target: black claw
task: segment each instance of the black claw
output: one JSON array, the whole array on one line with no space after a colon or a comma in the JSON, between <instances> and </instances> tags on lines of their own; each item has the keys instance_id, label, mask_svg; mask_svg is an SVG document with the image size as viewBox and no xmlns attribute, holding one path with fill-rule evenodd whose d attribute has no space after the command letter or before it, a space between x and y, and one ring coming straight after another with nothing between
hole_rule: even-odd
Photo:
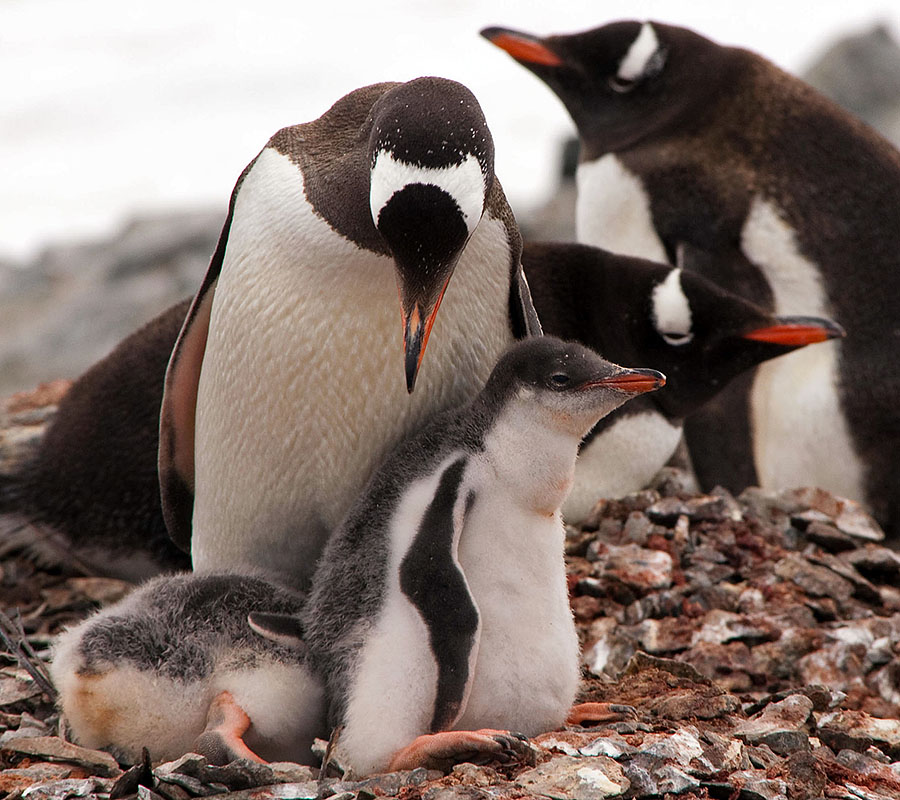
<instances>
[{"instance_id":1,"label":"black claw","mask_svg":"<svg viewBox=\"0 0 900 800\"><path fill-rule=\"evenodd\" d=\"M625 714L636 717L638 716L638 712L636 708L632 706L623 704L610 704L609 707L610 711L614 713Z\"/></svg>"}]
</instances>

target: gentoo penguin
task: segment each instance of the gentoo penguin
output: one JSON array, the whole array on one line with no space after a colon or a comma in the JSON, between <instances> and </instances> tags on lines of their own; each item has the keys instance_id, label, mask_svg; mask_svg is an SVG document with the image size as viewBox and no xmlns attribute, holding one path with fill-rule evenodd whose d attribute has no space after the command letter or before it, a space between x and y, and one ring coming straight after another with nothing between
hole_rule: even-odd
<instances>
[{"instance_id":1,"label":"gentoo penguin","mask_svg":"<svg viewBox=\"0 0 900 800\"><path fill-rule=\"evenodd\" d=\"M806 317L775 317L755 304L712 283L683 263L679 267L611 253L588 245L525 242L522 262L544 333L581 342L614 362L657 368L667 376L666 386L657 392L636 399L602 419L586 437L579 452L573 488L563 507L564 518L571 523L581 522L601 497L617 498L645 487L673 454L681 438L683 422L719 392L739 373L757 364L809 344L821 342L843 335L840 327L828 320Z\"/></svg>"},{"instance_id":2,"label":"gentoo penguin","mask_svg":"<svg viewBox=\"0 0 900 800\"><path fill-rule=\"evenodd\" d=\"M542 38L496 27L482 33L547 83L560 97L579 129L583 157L578 170L578 240L630 255L673 262L679 247L690 251L698 272L778 313L831 317L846 329L846 338L765 364L718 399L714 411L693 416L685 427L693 461L703 484L719 481L735 488L756 476L765 487L814 484L866 503L893 536L900 535L900 483L893 472L900 435L900 253L895 243L900 224L900 154L884 139L803 83L752 52L717 44L689 30L653 22L613 22L582 34Z\"/></svg>"},{"instance_id":3,"label":"gentoo penguin","mask_svg":"<svg viewBox=\"0 0 900 800\"><path fill-rule=\"evenodd\" d=\"M468 406L435 418L419 435L398 447L374 476L365 493L327 543L302 617L313 668L326 682L329 726L341 726L336 747L337 759L354 774L424 765L473 751L494 752L510 745L509 729L528 736L563 725L579 684L578 644L568 600L563 552L564 530L559 509L571 484L579 440L602 416L637 394L661 387L665 378L654 370L629 370L613 365L581 345L544 336L517 343L499 361L482 392Z\"/></svg>"},{"instance_id":4,"label":"gentoo penguin","mask_svg":"<svg viewBox=\"0 0 900 800\"><path fill-rule=\"evenodd\" d=\"M190 568L189 558L168 538L162 516L156 467L160 405L166 366L188 309L189 300L172 307L121 342L110 354L93 366L69 387L34 454L14 473L0 481L0 529L3 550L24 546L43 563L76 565L86 572L137 581L159 572Z\"/></svg>"},{"instance_id":5,"label":"gentoo penguin","mask_svg":"<svg viewBox=\"0 0 900 800\"><path fill-rule=\"evenodd\" d=\"M350 92L317 120L278 131L238 179L221 239L171 356L161 413L159 466L163 509L169 530L178 543L190 546L195 571L258 569L302 588L307 585L328 533L340 522L373 470L396 443L423 425L434 413L472 398L481 388L497 358L515 338L540 331L520 266L520 235L493 168L493 143L480 107L468 88L441 78L421 78L405 83L381 83ZM422 358L436 320L428 358Z\"/></svg>"},{"instance_id":6,"label":"gentoo penguin","mask_svg":"<svg viewBox=\"0 0 900 800\"><path fill-rule=\"evenodd\" d=\"M299 616L303 598L254 576L181 574L154 578L114 605L101 610L59 636L49 670L59 693L59 703L76 742L87 747L107 749L124 762L138 761L145 746L154 760L171 760L191 751L203 753L216 763L226 763L237 757L312 763L310 745L324 730L324 688L307 666L307 654L296 634L258 636L247 622L250 613Z\"/></svg>"}]
</instances>

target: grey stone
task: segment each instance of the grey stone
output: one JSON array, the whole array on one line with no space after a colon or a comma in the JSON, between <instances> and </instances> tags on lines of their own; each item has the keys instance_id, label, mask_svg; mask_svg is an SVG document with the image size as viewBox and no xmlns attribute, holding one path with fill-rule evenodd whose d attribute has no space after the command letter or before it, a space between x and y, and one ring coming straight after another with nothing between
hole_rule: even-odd
<instances>
[{"instance_id":1,"label":"grey stone","mask_svg":"<svg viewBox=\"0 0 900 800\"><path fill-rule=\"evenodd\" d=\"M46 736L11 740L3 745L3 750L20 755L39 758L48 761L69 763L84 767L100 777L118 777L122 772L114 758L107 753L82 747L66 742L59 738Z\"/></svg>"},{"instance_id":2,"label":"grey stone","mask_svg":"<svg viewBox=\"0 0 900 800\"><path fill-rule=\"evenodd\" d=\"M105 794L109 791L110 781L95 777L83 779L74 779L54 780L44 783L40 783L25 789L21 793L21 798L29 800L68 800L72 798L87 797L94 797L101 794Z\"/></svg>"},{"instance_id":3,"label":"grey stone","mask_svg":"<svg viewBox=\"0 0 900 800\"><path fill-rule=\"evenodd\" d=\"M860 711L848 711L831 712L819 718L817 734L821 741L835 751L846 749L864 752L874 745L892 759L900 759L900 720L876 718Z\"/></svg>"},{"instance_id":4,"label":"grey stone","mask_svg":"<svg viewBox=\"0 0 900 800\"><path fill-rule=\"evenodd\" d=\"M618 760L624 757L632 755L638 752L637 748L630 744L620 736L614 734L597 738L586 746L580 748L577 752L585 756L596 756L601 755Z\"/></svg>"},{"instance_id":5,"label":"grey stone","mask_svg":"<svg viewBox=\"0 0 900 800\"><path fill-rule=\"evenodd\" d=\"M884 583L896 585L900 577L900 555L885 547L870 545L869 546L841 554L840 558L852 565L864 576L874 583Z\"/></svg>"},{"instance_id":6,"label":"grey stone","mask_svg":"<svg viewBox=\"0 0 900 800\"><path fill-rule=\"evenodd\" d=\"M810 750L808 722L813 711L813 702L803 695L793 695L780 702L769 705L758 716L738 724L734 730L734 735L749 745L767 745L775 754L786 755L800 751Z\"/></svg>"},{"instance_id":7,"label":"grey stone","mask_svg":"<svg viewBox=\"0 0 900 800\"><path fill-rule=\"evenodd\" d=\"M827 567L814 565L801 556L792 553L777 562L774 567L775 574L783 580L790 581L797 585L806 593L818 597L830 597L840 601L847 601L853 594L852 584Z\"/></svg>"},{"instance_id":8,"label":"grey stone","mask_svg":"<svg viewBox=\"0 0 900 800\"><path fill-rule=\"evenodd\" d=\"M530 792L560 800L595 800L622 795L628 790L630 783L623 770L613 759L601 755L588 759L566 756L558 756L519 775L515 782Z\"/></svg>"}]
</instances>

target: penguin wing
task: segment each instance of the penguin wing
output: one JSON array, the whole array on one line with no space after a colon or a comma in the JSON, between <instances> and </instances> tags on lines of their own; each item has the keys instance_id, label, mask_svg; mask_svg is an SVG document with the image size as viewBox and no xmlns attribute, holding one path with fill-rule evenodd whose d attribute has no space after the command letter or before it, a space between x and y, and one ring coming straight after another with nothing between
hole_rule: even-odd
<instances>
[{"instance_id":1,"label":"penguin wing","mask_svg":"<svg viewBox=\"0 0 900 800\"><path fill-rule=\"evenodd\" d=\"M183 550L190 552L194 483L194 438L195 416L199 379L205 351L215 288L222 267L238 189L255 160L241 174L231 198L228 213L209 267L200 288L191 305L171 355L166 373L160 416L158 468L163 517L171 538Z\"/></svg>"},{"instance_id":2,"label":"penguin wing","mask_svg":"<svg viewBox=\"0 0 900 800\"><path fill-rule=\"evenodd\" d=\"M457 557L457 548L467 514L475 498L472 493L462 496L462 484L467 460L460 457L447 466L440 478L437 489L423 517L416 535L400 565L400 586L403 593L418 611L428 631L430 648L438 668L437 684L430 732L449 729L462 713L473 677L473 670L480 630L480 615Z\"/></svg>"},{"instance_id":3,"label":"penguin wing","mask_svg":"<svg viewBox=\"0 0 900 800\"><path fill-rule=\"evenodd\" d=\"M210 281L211 266L203 285L193 301L172 353L166 373L165 384L160 416L158 467L163 517L171 538L183 550L190 552L194 481L194 430L198 385L206 344L212 304L219 267L215 268L216 276Z\"/></svg>"},{"instance_id":4,"label":"penguin wing","mask_svg":"<svg viewBox=\"0 0 900 800\"><path fill-rule=\"evenodd\" d=\"M514 296L512 304L514 332L517 338L543 335L542 326L535 308L530 289L521 262L516 271L513 286Z\"/></svg>"}]
</instances>

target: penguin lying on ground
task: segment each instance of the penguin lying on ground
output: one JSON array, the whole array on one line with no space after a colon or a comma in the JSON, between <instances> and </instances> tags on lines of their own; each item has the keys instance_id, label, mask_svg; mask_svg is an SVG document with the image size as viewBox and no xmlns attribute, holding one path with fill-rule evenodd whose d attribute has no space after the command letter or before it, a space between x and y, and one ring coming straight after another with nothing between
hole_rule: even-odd
<instances>
[{"instance_id":1,"label":"penguin lying on ground","mask_svg":"<svg viewBox=\"0 0 900 800\"><path fill-rule=\"evenodd\" d=\"M259 612L300 615L302 598L267 581L251 576L185 574L159 577L60 635L49 670L59 693L59 702L76 742L87 747L108 749L124 762L136 762L146 746L154 760L172 760L191 750L206 755L215 763L226 763L238 757L312 763L311 743L324 729L324 690L309 669L304 646L293 636L287 644L258 636L247 623L248 613Z\"/></svg>"},{"instance_id":2,"label":"penguin lying on ground","mask_svg":"<svg viewBox=\"0 0 900 800\"><path fill-rule=\"evenodd\" d=\"M14 475L0 477L0 553L24 544L40 562L80 567L85 572L137 581L164 571L190 569L190 558L169 538L162 515L157 470L159 415L166 366L191 301L177 304L125 339L108 355L76 380L65 395L36 450Z\"/></svg>"},{"instance_id":3,"label":"penguin lying on ground","mask_svg":"<svg viewBox=\"0 0 900 800\"><path fill-rule=\"evenodd\" d=\"M583 441L576 466L574 486L562 509L567 523L580 523L600 498L617 498L645 487L675 451L681 437L683 421L724 388L731 379L752 366L804 346L841 336L842 328L827 320L808 317L777 317L691 271L688 264L678 267L617 255L585 244L525 243L523 265L544 332L583 343L614 362L659 369L667 376L666 386L658 392L638 398L602 419Z\"/></svg>"},{"instance_id":4,"label":"penguin lying on ground","mask_svg":"<svg viewBox=\"0 0 900 800\"><path fill-rule=\"evenodd\" d=\"M162 576L61 635L50 670L76 741L91 747L105 747L131 762L147 744L154 758L174 758L192 748L220 762L238 756L306 760L313 736L321 734L324 681L331 724L344 726L338 741L338 759L355 773L449 763L474 753L489 754L516 747L516 736L494 728L513 728L529 736L564 724L579 682L578 642L569 605L563 552L564 534L559 508L571 484L579 440L598 418L637 394L659 388L665 378L653 370L627 370L609 363L585 348L550 337L533 337L514 346L499 362L483 390L468 407L440 415L388 457L327 547L305 611L300 598L258 578L215 575ZM587 716L617 715L617 708L588 704Z\"/></svg>"},{"instance_id":5,"label":"penguin lying on ground","mask_svg":"<svg viewBox=\"0 0 900 800\"><path fill-rule=\"evenodd\" d=\"M190 547L195 571L259 569L301 588L307 586L328 533L339 523L375 467L395 445L440 411L470 399L480 390L497 358L515 338L540 331L520 266L520 235L493 168L493 143L478 102L464 85L438 78L422 78L403 84L385 82L350 92L316 121L279 130L241 176L233 193L228 218L208 272L188 314L169 364L161 413L159 470L165 519L175 542ZM419 368L436 319L429 359ZM397 325L397 289L403 325Z\"/></svg>"},{"instance_id":6,"label":"penguin lying on ground","mask_svg":"<svg viewBox=\"0 0 900 800\"><path fill-rule=\"evenodd\" d=\"M481 394L468 407L435 419L419 436L398 448L376 474L365 495L329 541L319 565L304 613L305 640L316 670L326 681L330 726L342 726L335 754L354 774L427 765L469 752L494 752L510 745L507 729L530 736L564 724L580 680L578 642L569 605L563 554L564 530L559 509L571 485L579 441L598 419L635 395L663 386L664 376L652 370L628 370L611 364L583 346L544 336L531 338L513 346L497 365Z\"/></svg>"},{"instance_id":7,"label":"penguin lying on ground","mask_svg":"<svg viewBox=\"0 0 900 800\"><path fill-rule=\"evenodd\" d=\"M686 249L700 273L780 314L805 314L832 317L846 329L846 339L803 351L763 366L720 397L713 408L689 420L685 428L695 468L705 486L717 481L736 489L756 479L767 488L811 484L866 502L891 535L900 536L900 484L893 469L900 436L900 251L895 244L900 224L900 155L886 140L804 84L752 52L716 44L687 29L654 23L617 22L580 34L542 38L498 27L481 33L547 83L560 97L579 129L583 158L578 170L577 232L580 241L630 255L673 262L678 249Z\"/></svg>"}]
</instances>

